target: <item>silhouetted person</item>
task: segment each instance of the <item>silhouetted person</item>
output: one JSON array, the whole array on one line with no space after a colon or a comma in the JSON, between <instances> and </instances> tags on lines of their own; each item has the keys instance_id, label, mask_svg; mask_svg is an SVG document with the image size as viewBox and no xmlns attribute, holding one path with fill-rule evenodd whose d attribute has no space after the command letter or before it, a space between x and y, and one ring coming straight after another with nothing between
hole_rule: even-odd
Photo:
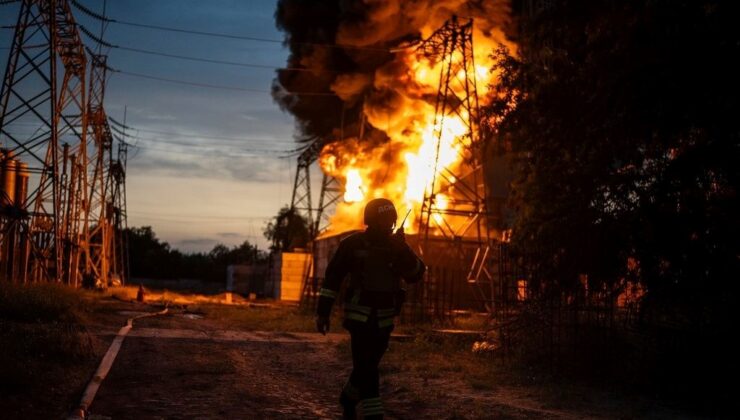
<instances>
[{"instance_id":1,"label":"silhouetted person","mask_svg":"<svg viewBox=\"0 0 740 420\"><path fill-rule=\"evenodd\" d=\"M388 346L389 337L394 327L394 318L400 311L404 296L401 279L411 283L418 282L427 268L406 243L402 227L393 233L398 215L392 202L386 199L374 199L367 204L364 213L364 222L367 226L367 230L351 235L343 240L328 265L317 308L317 330L324 334L328 331L331 310L345 277L349 274L350 280L345 293L343 326L350 332L353 364L353 370L341 393L340 400L344 413L344 418L355 418L357 405L363 418L382 418L384 412L379 393L379 378L378 365Z\"/></svg>"},{"instance_id":2,"label":"silhouetted person","mask_svg":"<svg viewBox=\"0 0 740 420\"><path fill-rule=\"evenodd\" d=\"M136 301L139 302L144 302L145 294L144 289L142 284L140 284L137 292Z\"/></svg>"}]
</instances>

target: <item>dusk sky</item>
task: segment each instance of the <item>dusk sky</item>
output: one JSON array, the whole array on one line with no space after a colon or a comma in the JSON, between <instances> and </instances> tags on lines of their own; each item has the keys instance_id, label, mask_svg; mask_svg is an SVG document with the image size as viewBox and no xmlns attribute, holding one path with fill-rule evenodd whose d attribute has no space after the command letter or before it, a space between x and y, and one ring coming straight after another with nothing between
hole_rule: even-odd
<instances>
[{"instance_id":1,"label":"dusk sky","mask_svg":"<svg viewBox=\"0 0 740 420\"><path fill-rule=\"evenodd\" d=\"M105 103L107 113L118 121L124 121L124 107L127 107L126 124L133 128L127 178L129 226L151 225L159 237L182 251L208 251L217 243L235 245L248 240L264 249L267 245L261 230L281 206L290 202L296 157L282 158L286 151L295 149L293 117L281 111L269 93L275 69L191 61L130 51L126 48L221 61L279 67L284 66L288 52L279 42L232 39L156 30L111 22L103 33L106 42L121 47L109 49L109 66L123 72L110 74ZM124 22L244 36L279 41L284 37L274 26L275 3L271 1L227 0L208 2L193 0L107 0L106 16ZM1 29L0 34L0 65L4 71L13 34L13 30ZM0 25L13 25L17 16L18 4L0 5ZM149 79L124 72L211 85L238 87L243 90L200 87ZM77 21L93 33L100 34L100 22L73 8ZM102 13L103 0L78 0L85 7ZM96 43L83 33L83 41L93 49Z\"/></svg>"}]
</instances>

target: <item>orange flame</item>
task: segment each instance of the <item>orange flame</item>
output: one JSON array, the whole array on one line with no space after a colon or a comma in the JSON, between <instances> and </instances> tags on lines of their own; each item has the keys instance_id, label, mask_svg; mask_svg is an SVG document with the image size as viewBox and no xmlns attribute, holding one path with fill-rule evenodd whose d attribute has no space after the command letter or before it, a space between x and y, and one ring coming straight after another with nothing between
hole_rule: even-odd
<instances>
[{"instance_id":1,"label":"orange flame","mask_svg":"<svg viewBox=\"0 0 740 420\"><path fill-rule=\"evenodd\" d=\"M362 181L359 171L356 169L347 169L344 197L344 200L349 203L359 202L363 200L364 196Z\"/></svg>"},{"instance_id":2,"label":"orange flame","mask_svg":"<svg viewBox=\"0 0 740 420\"><path fill-rule=\"evenodd\" d=\"M422 202L434 184L436 194L431 204L432 223L443 224L442 216L433 212L454 206L449 195L442 193L453 188L456 180L452 174L464 164L465 145L470 143L468 115L455 113L436 119L434 103L443 69L448 63L444 61L433 62L414 50L403 50L396 53L398 58L388 68L379 68L372 85L379 92L391 93L392 102L366 100L363 111L369 124L387 134L389 141L380 145L371 146L357 139L348 139L330 144L322 150L319 163L323 171L344 183L344 203L339 203L331 222L330 233L362 228L360 214L366 202L374 198L383 197L394 201L401 215L411 210L407 224L407 233L418 233ZM514 54L517 47L508 43L500 30L483 30L474 26L474 68L479 102L482 107L494 96L495 75L491 70L495 64L491 54L499 43L505 43ZM422 32L425 36L433 32L434 28L425 28ZM398 67L401 63L404 70L399 73ZM455 85L453 89L461 90L462 86ZM463 80L466 74L457 74ZM452 60L461 59L453 55Z\"/></svg>"}]
</instances>

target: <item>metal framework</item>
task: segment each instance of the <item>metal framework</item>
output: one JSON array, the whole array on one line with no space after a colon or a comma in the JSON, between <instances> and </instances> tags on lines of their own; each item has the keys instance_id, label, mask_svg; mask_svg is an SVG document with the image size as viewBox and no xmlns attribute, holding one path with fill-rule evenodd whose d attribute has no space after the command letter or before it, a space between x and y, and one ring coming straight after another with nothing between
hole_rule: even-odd
<instances>
[{"instance_id":1,"label":"metal framework","mask_svg":"<svg viewBox=\"0 0 740 420\"><path fill-rule=\"evenodd\" d=\"M422 248L427 259L448 259L456 262L460 269L467 271L467 279L488 311L492 311L494 288L491 272L492 257L486 191L483 174L482 156L487 137L481 132L473 50L473 21L461 22L454 16L418 47L416 51L435 63L441 63L440 83L435 105L434 131L437 148L433 169L434 177L426 189L419 217L420 232L422 237ZM443 168L438 164L440 148L449 118L457 118L465 124L466 134L455 139L460 145L461 165ZM440 241L451 245L440 246L434 244Z\"/></svg>"},{"instance_id":2,"label":"metal framework","mask_svg":"<svg viewBox=\"0 0 740 420\"><path fill-rule=\"evenodd\" d=\"M291 208L307 219L309 227L310 247L309 252L315 257L315 241L319 234L327 228L329 224L331 211L342 196L343 190L339 182L332 176L326 174L322 175L321 187L317 207L313 206L310 176L310 168L317 159L324 143L317 139L312 142L298 157L297 166L291 202ZM302 296L304 303L310 303L315 299L318 292L317 277L311 275L313 271L313 261L306 269L303 275Z\"/></svg>"},{"instance_id":3,"label":"metal framework","mask_svg":"<svg viewBox=\"0 0 740 420\"><path fill-rule=\"evenodd\" d=\"M0 139L7 151L5 161L12 159L28 164L31 186L20 200L14 200L15 217L5 217L4 225L11 226L26 239L21 239L25 255L21 256L23 268L15 267L11 270L25 281L51 280L78 283L80 255L85 253L84 221L81 215L85 209L85 202L79 191L86 186L86 161L86 55L68 2L60 0L24 0L21 4L0 96ZM36 127L33 133L18 133L11 128L24 126ZM10 237L4 233L2 241L9 245ZM10 264L11 258L5 254L3 261Z\"/></svg>"},{"instance_id":4,"label":"metal framework","mask_svg":"<svg viewBox=\"0 0 740 420\"><path fill-rule=\"evenodd\" d=\"M23 282L52 281L78 286L88 279L99 286L108 286L111 256L114 252L112 186L126 177L113 174L112 144L113 139L103 105L106 74L105 56L90 52L89 60L68 0L22 0L0 94L0 125L2 192L0 203L0 278Z\"/></svg>"},{"instance_id":5,"label":"metal framework","mask_svg":"<svg viewBox=\"0 0 740 420\"><path fill-rule=\"evenodd\" d=\"M91 59L90 101L88 105L88 114L91 136L94 142L96 153L93 158L92 167L92 180L89 195L90 210L89 215L90 235L89 273L99 285L108 286L111 269L109 265L113 250L112 217L110 206L111 177L109 171L112 154L113 137L104 108L105 85L107 68L106 55L91 53Z\"/></svg>"},{"instance_id":6,"label":"metal framework","mask_svg":"<svg viewBox=\"0 0 740 420\"><path fill-rule=\"evenodd\" d=\"M307 220L309 228L309 235L313 238L315 234L314 231L314 214L315 210L312 205L312 198L310 176L310 167L316 159L320 150L320 142L315 140L297 157L297 166L291 202L291 207Z\"/></svg>"},{"instance_id":7,"label":"metal framework","mask_svg":"<svg viewBox=\"0 0 740 420\"><path fill-rule=\"evenodd\" d=\"M129 259L128 236L126 187L126 171L128 151L128 144L124 141L119 141L116 159L110 161L109 173L111 200L106 214L112 218L111 237L110 269L113 276L122 284L126 284L129 273Z\"/></svg>"},{"instance_id":8,"label":"metal framework","mask_svg":"<svg viewBox=\"0 0 740 420\"><path fill-rule=\"evenodd\" d=\"M315 227L314 230L317 235L328 228L330 221L330 215L333 214L333 210L342 197L344 192L343 188L337 179L331 175L323 174L319 198L319 202L316 211Z\"/></svg>"},{"instance_id":9,"label":"metal framework","mask_svg":"<svg viewBox=\"0 0 740 420\"><path fill-rule=\"evenodd\" d=\"M292 195L291 208L296 209L309 223L309 233L312 240L328 227L332 210L342 196L343 190L340 184L335 177L326 174L322 175L321 187L317 207L313 206L310 177L310 167L317 159L324 143L319 140L315 140L298 156L296 173Z\"/></svg>"}]
</instances>

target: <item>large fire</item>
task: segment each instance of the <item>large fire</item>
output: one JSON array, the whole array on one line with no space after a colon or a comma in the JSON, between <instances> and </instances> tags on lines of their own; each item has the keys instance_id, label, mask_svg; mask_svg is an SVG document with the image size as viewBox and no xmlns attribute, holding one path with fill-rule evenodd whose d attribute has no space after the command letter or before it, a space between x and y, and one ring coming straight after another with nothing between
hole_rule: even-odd
<instances>
[{"instance_id":1,"label":"large fire","mask_svg":"<svg viewBox=\"0 0 740 420\"><path fill-rule=\"evenodd\" d=\"M465 145L469 141L468 114L451 113L442 119L435 119L435 102L443 67L448 65L449 56L445 61L433 61L413 48L396 51L396 60L377 70L372 86L374 92L382 92L383 100L365 100L363 109L367 122L385 133L389 139L386 143L370 145L360 139L348 139L330 144L322 150L319 162L324 173L335 177L345 187L344 202L339 203L329 229L331 233L362 228L360 213L369 199L381 197L391 199L396 205L401 215L411 212L405 227L408 233L419 232L422 201L434 182L436 195L432 204L433 208L444 209L454 204L445 191L454 188L455 178L449 175L464 165ZM470 68L475 74L479 104L483 106L489 102L495 90L495 75L491 70L494 66L492 53L499 44L506 44L510 50L515 51L515 46L508 43L500 30L480 29L474 22L473 30L474 44L474 66ZM344 85L337 84L334 88L338 95L347 95ZM428 27L421 31L424 39L438 28ZM433 222L442 223L441 215L433 214ZM462 84L450 86L459 95ZM462 56L452 55L451 60L461 60ZM464 79L466 74L457 74L458 79Z\"/></svg>"}]
</instances>

